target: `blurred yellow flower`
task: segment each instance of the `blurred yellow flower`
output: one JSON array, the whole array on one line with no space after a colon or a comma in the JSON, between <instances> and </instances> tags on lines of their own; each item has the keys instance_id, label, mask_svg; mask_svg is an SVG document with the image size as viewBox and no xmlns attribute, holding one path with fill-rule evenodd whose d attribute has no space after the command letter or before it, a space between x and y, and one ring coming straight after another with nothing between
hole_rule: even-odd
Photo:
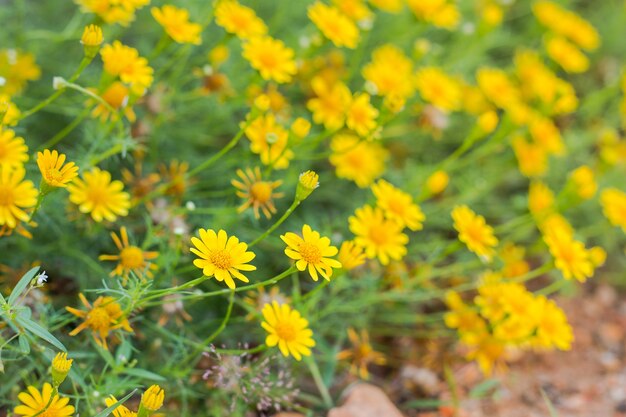
<instances>
[{"instance_id":1,"label":"blurred yellow flower","mask_svg":"<svg viewBox=\"0 0 626 417\"><path fill-rule=\"evenodd\" d=\"M626 234L626 193L616 188L607 188L601 192L600 199L604 214L613 226L620 226Z\"/></svg>"},{"instance_id":2,"label":"blurred yellow flower","mask_svg":"<svg viewBox=\"0 0 626 417\"><path fill-rule=\"evenodd\" d=\"M343 269L347 270L351 270L363 264L366 258L362 248L356 245L354 241L344 241L339 249L338 258L341 264Z\"/></svg>"},{"instance_id":3,"label":"blurred yellow flower","mask_svg":"<svg viewBox=\"0 0 626 417\"><path fill-rule=\"evenodd\" d=\"M141 8L149 3L151 0L73 0L81 6L84 11L94 13L107 23L118 23L123 26L127 26L134 20L136 10Z\"/></svg>"},{"instance_id":4,"label":"blurred yellow flower","mask_svg":"<svg viewBox=\"0 0 626 417\"><path fill-rule=\"evenodd\" d=\"M20 167L28 160L28 148L25 142L24 138L15 135L13 130L0 127L0 167L1 167L7 170Z\"/></svg>"},{"instance_id":5,"label":"blurred yellow flower","mask_svg":"<svg viewBox=\"0 0 626 417\"><path fill-rule=\"evenodd\" d=\"M245 283L249 282L248 278L238 271L255 271L257 267L249 264L256 256L252 251L247 251L248 245L234 236L228 237L227 233L223 230L219 230L217 233L213 230L199 229L200 240L196 237L191 237L191 243L195 246L189 250L200 258L193 260L194 265L202 270L203 274L208 277L213 277L220 282L224 281L231 290L236 288L233 277Z\"/></svg>"},{"instance_id":6,"label":"blurred yellow flower","mask_svg":"<svg viewBox=\"0 0 626 417\"><path fill-rule=\"evenodd\" d=\"M546 49L549 57L562 67L567 73L581 73L586 71L589 67L589 60L578 48L563 38L559 37L551 37L546 42Z\"/></svg>"},{"instance_id":7,"label":"blurred yellow flower","mask_svg":"<svg viewBox=\"0 0 626 417\"><path fill-rule=\"evenodd\" d=\"M247 40L243 45L243 56L250 64L254 69L258 70L262 78L266 80L272 80L278 83L289 83L297 71L296 63L294 59L294 51L290 48L286 47L283 42L268 36L263 37L258 37Z\"/></svg>"},{"instance_id":8,"label":"blurred yellow flower","mask_svg":"<svg viewBox=\"0 0 626 417\"><path fill-rule=\"evenodd\" d=\"M512 139L512 146L515 153L519 169L522 174L527 177L536 177L544 175L547 170L548 164L547 154L544 147L528 141L521 135L514 135Z\"/></svg>"},{"instance_id":9,"label":"blurred yellow flower","mask_svg":"<svg viewBox=\"0 0 626 417\"><path fill-rule=\"evenodd\" d=\"M14 49L2 49L0 52L0 79L2 79L2 83L0 83L0 94L5 94L9 96L13 96L22 92L29 81L34 81L39 79L41 75L41 70L35 62L35 57L33 54L24 52Z\"/></svg>"},{"instance_id":10,"label":"blurred yellow flower","mask_svg":"<svg viewBox=\"0 0 626 417\"><path fill-rule=\"evenodd\" d=\"M340 47L345 47L353 49L356 47L359 39L359 30L355 23L352 21L336 7L326 5L317 0L314 4L308 7L307 15L323 34L327 38L332 41L335 46Z\"/></svg>"},{"instance_id":11,"label":"blurred yellow flower","mask_svg":"<svg viewBox=\"0 0 626 417\"><path fill-rule=\"evenodd\" d=\"M137 413L131 411L125 406L120 404L112 411L113 417L137 417ZM107 408L112 406L118 402L117 398L113 396L110 396L105 399L105 404Z\"/></svg>"},{"instance_id":12,"label":"blurred yellow flower","mask_svg":"<svg viewBox=\"0 0 626 417\"><path fill-rule=\"evenodd\" d=\"M231 184L237 188L237 196L247 200L236 210L241 213L252 206L255 218L260 219L259 208L268 220L272 215L276 213L276 208L272 199L284 197L284 193L275 193L274 191L282 184L282 180L272 181L263 181L260 168L255 166L254 170L248 168L244 171L239 168L236 172L241 181L235 179L231 180Z\"/></svg>"},{"instance_id":13,"label":"blurred yellow flower","mask_svg":"<svg viewBox=\"0 0 626 417\"><path fill-rule=\"evenodd\" d=\"M544 296L537 296L531 304L529 318L536 323L535 335L531 338L531 345L542 349L555 347L561 350L570 350L574 338L572 329L568 322L565 314L557 305L553 300L549 300Z\"/></svg>"},{"instance_id":14,"label":"blurred yellow flower","mask_svg":"<svg viewBox=\"0 0 626 417\"><path fill-rule=\"evenodd\" d=\"M379 113L377 109L370 104L370 98L369 94L363 93L358 93L353 98L347 110L346 125L359 135L365 137L375 129L377 124L375 119L377 118Z\"/></svg>"},{"instance_id":15,"label":"blurred yellow flower","mask_svg":"<svg viewBox=\"0 0 626 417\"><path fill-rule=\"evenodd\" d=\"M441 170L437 170L428 177L426 181L426 187L431 194L435 195L440 194L447 188L449 181L449 175L445 171Z\"/></svg>"},{"instance_id":16,"label":"blurred yellow flower","mask_svg":"<svg viewBox=\"0 0 626 417\"><path fill-rule=\"evenodd\" d=\"M475 213L466 205L455 206L452 212L452 217L454 221L454 227L459 233L459 240L466 244L469 250L475 253L480 257L490 261L495 253L494 248L498 243L498 239L494 236L492 227L487 224L484 217Z\"/></svg>"},{"instance_id":17,"label":"blurred yellow flower","mask_svg":"<svg viewBox=\"0 0 626 417\"><path fill-rule=\"evenodd\" d=\"M588 199L592 198L595 194L597 190L597 184L595 180L595 176L593 171L588 165L584 165L577 168L571 172L570 177L573 183L576 192L580 198L584 199Z\"/></svg>"},{"instance_id":18,"label":"blurred yellow flower","mask_svg":"<svg viewBox=\"0 0 626 417\"><path fill-rule=\"evenodd\" d=\"M452 111L457 110L461 107L462 101L462 91L459 82L446 74L440 68L434 67L424 67L419 69L415 75L415 81L417 89L423 100L432 104L445 111Z\"/></svg>"},{"instance_id":19,"label":"blurred yellow flower","mask_svg":"<svg viewBox=\"0 0 626 417\"><path fill-rule=\"evenodd\" d=\"M58 153L58 151L45 149L43 152L37 152L37 163L43 179L50 187L62 187L64 188L77 177L79 168L76 166L74 162L66 162L66 155Z\"/></svg>"},{"instance_id":20,"label":"blurred yellow flower","mask_svg":"<svg viewBox=\"0 0 626 417\"><path fill-rule=\"evenodd\" d=\"M30 217L24 210L35 207L37 200L38 192L31 180L24 180L25 174L25 170L21 165L11 169L4 167L0 167L0 226L5 226L11 229L15 229L20 221L25 222L29 221Z\"/></svg>"},{"instance_id":21,"label":"blurred yellow flower","mask_svg":"<svg viewBox=\"0 0 626 417\"><path fill-rule=\"evenodd\" d=\"M349 226L350 230L355 236L354 242L365 250L366 256L370 259L377 257L383 265L387 265L391 259L396 260L402 259L407 253L406 245L408 242L408 236L402 233L402 226L394 221L385 218L383 210L377 207L373 209L369 204L355 210L355 215L349 218Z\"/></svg>"},{"instance_id":22,"label":"blurred yellow flower","mask_svg":"<svg viewBox=\"0 0 626 417\"><path fill-rule=\"evenodd\" d=\"M120 80L129 85L133 93L139 95L143 95L146 89L150 87L153 81L153 70L148 64L147 59L140 57L137 49L127 46L116 40L112 44L108 44L103 47L100 52L103 62L104 70L109 74L113 76L119 76Z\"/></svg>"},{"instance_id":23,"label":"blurred yellow flower","mask_svg":"<svg viewBox=\"0 0 626 417\"><path fill-rule=\"evenodd\" d=\"M554 258L556 267L562 272L564 278L569 279L574 278L581 282L585 282L587 278L593 277L594 271L594 266L586 249L583 243L576 240L570 232L560 227L551 227L544 230L544 240Z\"/></svg>"},{"instance_id":24,"label":"blurred yellow flower","mask_svg":"<svg viewBox=\"0 0 626 417\"><path fill-rule=\"evenodd\" d=\"M331 85L327 81L320 77L315 77L311 82L311 87L316 96L307 101L307 107L313 114L313 121L318 124L323 124L329 130L335 130L340 128L344 125L346 113L351 103L351 95L350 91L346 85L339 81Z\"/></svg>"},{"instance_id":25,"label":"blurred yellow flower","mask_svg":"<svg viewBox=\"0 0 626 417\"><path fill-rule=\"evenodd\" d=\"M83 174L83 178L75 178L72 184L67 187L70 194L70 201L76 205L82 213L90 214L93 219L98 222L105 220L112 222L119 216L126 216L130 207L130 195L122 190L124 187L122 182L118 180L112 180L110 173L95 167L92 170Z\"/></svg>"},{"instance_id":26,"label":"blurred yellow flower","mask_svg":"<svg viewBox=\"0 0 626 417\"><path fill-rule=\"evenodd\" d=\"M329 159L330 163L335 167L337 177L347 179L353 181L361 188L365 188L371 185L375 179L382 175L385 170L385 160L387 159L388 153L386 149L378 143L359 140L357 136L349 134L338 134L333 137L330 145L332 153Z\"/></svg>"},{"instance_id":27,"label":"blurred yellow flower","mask_svg":"<svg viewBox=\"0 0 626 417\"><path fill-rule=\"evenodd\" d=\"M565 9L556 3L544 0L541 0L534 3L532 9L537 19L555 33L565 36L583 49L592 50L596 49L600 44L600 38L595 28L587 21L573 12Z\"/></svg>"},{"instance_id":28,"label":"blurred yellow flower","mask_svg":"<svg viewBox=\"0 0 626 417\"><path fill-rule=\"evenodd\" d=\"M352 328L348 328L348 339L352 345L351 348L341 351L337 355L337 360L344 361L351 360L350 371L351 373L359 376L363 379L369 379L368 367L370 364L379 365L383 365L387 362L385 356L381 353L374 350L369 341L369 335L366 329L361 330L360 335Z\"/></svg>"},{"instance_id":29,"label":"blurred yellow flower","mask_svg":"<svg viewBox=\"0 0 626 417\"><path fill-rule=\"evenodd\" d=\"M102 102L95 100L89 100L88 103L95 105L95 106L91 113L92 117L98 118L103 122L107 122L108 120L117 121L120 115L120 110L124 116L131 122L135 122L136 116L132 107L129 102L130 100L130 92L129 88L119 81L115 81L109 86L107 88L100 96L109 106L105 106ZM111 111L111 108L116 111L116 112Z\"/></svg>"},{"instance_id":30,"label":"blurred yellow flower","mask_svg":"<svg viewBox=\"0 0 626 417\"><path fill-rule=\"evenodd\" d=\"M411 231L421 230L425 217L419 206L413 202L413 198L407 193L395 187L387 181L381 179L376 183L371 186L372 191L376 198L376 204L383 210L385 217L397 223L403 227L408 227Z\"/></svg>"},{"instance_id":31,"label":"blurred yellow flower","mask_svg":"<svg viewBox=\"0 0 626 417\"><path fill-rule=\"evenodd\" d=\"M309 274L314 281L318 281L318 273L329 282L333 272L333 268L341 268L341 263L331 257L337 255L338 251L336 247L331 245L331 240L327 237L322 237L319 232L313 230L309 225L305 224L302 229L302 237L294 233L289 232L279 237L288 245L284 252L287 256L295 261L296 268L300 271L308 270Z\"/></svg>"},{"instance_id":32,"label":"blurred yellow flower","mask_svg":"<svg viewBox=\"0 0 626 417\"><path fill-rule=\"evenodd\" d=\"M185 9L177 7L173 5L166 4L160 8L154 7L150 10L156 21L163 27L168 35L177 43L188 43L197 45L201 44L201 36L202 26L198 24L189 21L189 12Z\"/></svg>"},{"instance_id":33,"label":"blurred yellow flower","mask_svg":"<svg viewBox=\"0 0 626 417\"><path fill-rule=\"evenodd\" d=\"M284 169L289 166L289 162L294 156L293 151L288 148L289 133L285 128L276 122L276 118L273 114L269 113L258 117L245 128L245 134L251 143L250 147L251 151L259 155L262 164L271 166L276 169Z\"/></svg>"},{"instance_id":34,"label":"blurred yellow flower","mask_svg":"<svg viewBox=\"0 0 626 417\"><path fill-rule=\"evenodd\" d=\"M413 70L413 65L410 59L397 47L391 44L386 44L374 50L372 54L372 58L371 62L365 65L362 70L363 76L369 84L368 91L371 88L373 94L385 96L396 95L405 99L409 98L414 93Z\"/></svg>"},{"instance_id":35,"label":"blurred yellow flower","mask_svg":"<svg viewBox=\"0 0 626 417\"><path fill-rule=\"evenodd\" d=\"M242 5L233 0L222 0L217 3L214 11L216 23L228 32L233 34L242 39L249 39L254 37L266 35L268 30L265 24L256 14L253 9Z\"/></svg>"},{"instance_id":36,"label":"blurred yellow flower","mask_svg":"<svg viewBox=\"0 0 626 417\"><path fill-rule=\"evenodd\" d=\"M460 19L460 14L454 2L446 0L407 0L407 4L417 18L425 21L431 23L436 26L451 30L457 26Z\"/></svg>"},{"instance_id":37,"label":"blurred yellow flower","mask_svg":"<svg viewBox=\"0 0 626 417\"><path fill-rule=\"evenodd\" d=\"M97 258L102 261L117 261L119 262L115 269L111 271L110 276L118 276L123 277L125 282L131 272L140 277L144 276L153 277L152 271L157 270L157 265L152 262L150 262L158 257L159 253L155 251L144 251L139 247L130 244L126 227L122 226L120 230L119 238L115 232L111 232L111 237L119 251L119 255L101 255Z\"/></svg>"},{"instance_id":38,"label":"blurred yellow flower","mask_svg":"<svg viewBox=\"0 0 626 417\"><path fill-rule=\"evenodd\" d=\"M59 396L49 383L44 383L41 391L32 385L18 395L21 404L14 408L14 413L19 416L30 417L40 416L45 417L69 417L74 414L75 408L69 404L69 398Z\"/></svg>"},{"instance_id":39,"label":"blurred yellow flower","mask_svg":"<svg viewBox=\"0 0 626 417\"><path fill-rule=\"evenodd\" d=\"M555 201L554 194L546 184L541 181L532 181L529 188L528 205L530 212L539 219L543 219L555 209L554 205Z\"/></svg>"},{"instance_id":40,"label":"blurred yellow flower","mask_svg":"<svg viewBox=\"0 0 626 417\"><path fill-rule=\"evenodd\" d=\"M263 308L262 313L265 321L260 324L268 333L266 339L266 343L269 347L278 346L284 357L291 355L298 361L302 360L302 356L311 356L311 348L315 346L315 342L312 337L314 333L308 328L309 323L306 319L302 318L299 312L293 309L287 304L279 305L275 300L270 304L266 304Z\"/></svg>"}]
</instances>

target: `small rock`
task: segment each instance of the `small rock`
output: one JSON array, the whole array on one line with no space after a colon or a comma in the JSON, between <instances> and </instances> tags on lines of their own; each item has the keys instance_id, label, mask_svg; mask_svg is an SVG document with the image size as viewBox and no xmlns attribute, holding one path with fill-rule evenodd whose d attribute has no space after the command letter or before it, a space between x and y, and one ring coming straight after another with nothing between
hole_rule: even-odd
<instances>
[{"instance_id":1,"label":"small rock","mask_svg":"<svg viewBox=\"0 0 626 417\"><path fill-rule=\"evenodd\" d=\"M333 408L328 414L329 417L403 417L402 413L398 410L385 393L379 388L373 385L364 383L360 383L349 390L344 404L340 407Z\"/></svg>"},{"instance_id":2,"label":"small rock","mask_svg":"<svg viewBox=\"0 0 626 417\"><path fill-rule=\"evenodd\" d=\"M435 373L431 369L417 367L412 365L405 365L400 372L400 376L404 383L405 387L410 388L411 386L415 386L428 395L433 395L437 393L439 389L439 379Z\"/></svg>"}]
</instances>

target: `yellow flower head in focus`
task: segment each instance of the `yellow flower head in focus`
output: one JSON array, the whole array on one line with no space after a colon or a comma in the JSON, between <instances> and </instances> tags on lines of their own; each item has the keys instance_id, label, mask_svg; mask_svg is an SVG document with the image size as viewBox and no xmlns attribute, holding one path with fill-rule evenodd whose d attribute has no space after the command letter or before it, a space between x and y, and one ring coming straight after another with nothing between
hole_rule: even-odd
<instances>
[{"instance_id":1,"label":"yellow flower head in focus","mask_svg":"<svg viewBox=\"0 0 626 417\"><path fill-rule=\"evenodd\" d=\"M272 80L278 83L289 83L298 70L294 58L295 52L281 41L268 36L249 39L243 45L243 56L250 64L254 69L258 70L264 80Z\"/></svg>"},{"instance_id":2,"label":"yellow flower head in focus","mask_svg":"<svg viewBox=\"0 0 626 417\"><path fill-rule=\"evenodd\" d=\"M0 127L0 167L8 170L21 167L28 159L28 148L25 142L24 138L15 135L13 130Z\"/></svg>"},{"instance_id":3,"label":"yellow flower head in focus","mask_svg":"<svg viewBox=\"0 0 626 417\"><path fill-rule=\"evenodd\" d=\"M385 161L388 157L388 153L386 149L378 143L367 141L361 141L357 136L349 134L339 134L334 136L331 142L331 147L332 153L329 159L330 163L335 167L337 177L347 179L353 181L361 188L365 188L371 185L375 179L382 175L385 170Z\"/></svg>"},{"instance_id":4,"label":"yellow flower head in focus","mask_svg":"<svg viewBox=\"0 0 626 417\"><path fill-rule=\"evenodd\" d=\"M195 246L189 250L200 258L193 260L194 265L202 270L204 275L208 277L214 277L220 282L225 282L228 287L232 289L236 288L233 277L247 284L250 280L239 271L253 271L257 268L249 263L256 255L252 252L247 250L249 246L234 236L229 237L224 230L219 230L217 233L213 230L198 229L200 238L192 237L190 242Z\"/></svg>"},{"instance_id":5,"label":"yellow flower head in focus","mask_svg":"<svg viewBox=\"0 0 626 417\"><path fill-rule=\"evenodd\" d=\"M97 258L102 261L117 261L119 262L115 269L110 273L110 276L116 276L124 277L124 282L131 272L139 276L145 275L149 277L153 277L152 271L157 269L157 265L150 261L156 259L159 253L154 251L144 251L139 247L130 244L126 227L121 227L119 238L115 232L111 232L111 237L119 251L119 255L101 255Z\"/></svg>"},{"instance_id":6,"label":"yellow flower head in focus","mask_svg":"<svg viewBox=\"0 0 626 417\"><path fill-rule=\"evenodd\" d=\"M18 396L21 404L16 407L13 412L18 416L31 417L39 416L44 417L70 417L75 413L75 408L69 404L69 398L60 396L54 393L53 387L48 383L44 383L41 392L33 386L28 386L27 390L22 392Z\"/></svg>"},{"instance_id":7,"label":"yellow flower head in focus","mask_svg":"<svg viewBox=\"0 0 626 417\"><path fill-rule=\"evenodd\" d=\"M97 47L101 45L103 41L103 33L101 27L97 25L91 25L85 26L81 39L81 43L86 47Z\"/></svg>"},{"instance_id":8,"label":"yellow flower head in focus","mask_svg":"<svg viewBox=\"0 0 626 417\"><path fill-rule=\"evenodd\" d=\"M115 330L122 329L128 332L133 331L120 305L111 297L106 297L100 296L94 301L93 305L89 303L83 294L79 292L79 298L87 310L80 310L70 307L66 307L66 310L72 314L84 320L76 329L69 333L70 336L74 336L86 329L90 329L95 342L104 349L108 349L107 339L110 333Z\"/></svg>"},{"instance_id":9,"label":"yellow flower head in focus","mask_svg":"<svg viewBox=\"0 0 626 417\"><path fill-rule=\"evenodd\" d=\"M355 23L345 15L336 7L326 5L317 0L313 5L309 6L307 15L323 34L327 38L332 41L335 46L340 47L344 46L351 49L356 48L359 38L359 30Z\"/></svg>"},{"instance_id":10,"label":"yellow flower head in focus","mask_svg":"<svg viewBox=\"0 0 626 417\"><path fill-rule=\"evenodd\" d=\"M67 353L63 352L59 352L52 360L51 369L52 378L54 387L57 387L64 381L68 374L71 368L73 361L72 359L67 359Z\"/></svg>"},{"instance_id":11,"label":"yellow flower head in focus","mask_svg":"<svg viewBox=\"0 0 626 417\"><path fill-rule=\"evenodd\" d=\"M260 168L255 166L254 170L249 168L244 171L239 168L236 172L240 180L232 179L231 184L237 188L237 196L247 200L236 210L240 213L251 207L252 207L255 218L260 219L259 208L268 219L277 212L273 200L276 198L281 198L285 194L273 192L282 184L282 180L274 181L263 181Z\"/></svg>"},{"instance_id":12,"label":"yellow flower head in focus","mask_svg":"<svg viewBox=\"0 0 626 417\"><path fill-rule=\"evenodd\" d=\"M28 222L31 216L23 210L35 207L37 200L38 192L31 180L24 180L25 174L25 170L21 165L12 169L0 167L0 226L5 226L11 229L17 228L19 221Z\"/></svg>"},{"instance_id":13,"label":"yellow flower head in focus","mask_svg":"<svg viewBox=\"0 0 626 417\"><path fill-rule=\"evenodd\" d=\"M366 206L356 209L355 214L349 218L349 226L350 230L355 236L354 242L365 250L366 256L370 259L377 257L383 265L389 264L390 260L401 260L407 253L406 245L408 242L408 236L402 232L402 226L396 222L385 218L383 210L379 207L373 208L367 204Z\"/></svg>"},{"instance_id":14,"label":"yellow flower head in focus","mask_svg":"<svg viewBox=\"0 0 626 417\"><path fill-rule=\"evenodd\" d=\"M369 341L369 334L365 329L361 330L360 335L352 328L348 328L348 337L352 345L350 349L343 350L337 354L337 359L341 361L347 360L351 360L350 372L355 375L359 376L363 379L369 379L368 367L370 364L383 365L387 362L383 354L374 350Z\"/></svg>"},{"instance_id":15,"label":"yellow flower head in focus","mask_svg":"<svg viewBox=\"0 0 626 417\"><path fill-rule=\"evenodd\" d=\"M288 232L280 238L288 245L284 252L287 256L295 261L296 268L300 271L308 270L308 272L314 281L318 281L318 273L329 282L333 272L333 268L341 268L341 263L331 257L337 255L338 251L336 247L331 245L331 240L327 237L322 237L319 232L313 230L310 226L305 224L302 229L302 237L294 233Z\"/></svg>"},{"instance_id":16,"label":"yellow flower head in focus","mask_svg":"<svg viewBox=\"0 0 626 417\"><path fill-rule=\"evenodd\" d=\"M498 239L494 236L492 227L487 224L484 217L475 213L466 205L455 206L452 212L452 217L454 221L454 228L459 232L459 240L466 244L469 250L475 253L480 257L490 261L495 253L494 249L498 243Z\"/></svg>"},{"instance_id":17,"label":"yellow flower head in focus","mask_svg":"<svg viewBox=\"0 0 626 417\"><path fill-rule=\"evenodd\" d=\"M79 168L72 162L65 163L66 159L66 155L58 153L56 150L51 151L46 149L42 152L38 152L37 157L37 163L43 179L51 187L65 187L78 176L78 172Z\"/></svg>"},{"instance_id":18,"label":"yellow flower head in focus","mask_svg":"<svg viewBox=\"0 0 626 417\"><path fill-rule=\"evenodd\" d=\"M296 188L295 199L299 201L302 201L309 197L313 191L319 187L319 176L316 172L311 170L307 170L299 175L298 183Z\"/></svg>"},{"instance_id":19,"label":"yellow flower head in focus","mask_svg":"<svg viewBox=\"0 0 626 417\"><path fill-rule=\"evenodd\" d=\"M197 45L201 44L201 37L202 25L189 21L189 12L185 9L177 7L173 5L165 5L160 8L152 7L151 12L156 21L161 25L169 36L177 43L187 43Z\"/></svg>"},{"instance_id":20,"label":"yellow flower head in focus","mask_svg":"<svg viewBox=\"0 0 626 417\"><path fill-rule=\"evenodd\" d=\"M127 215L130 207L130 195L123 190L124 187L122 182L118 180L112 180L110 173L95 167L92 170L83 174L83 178L75 178L72 184L67 187L70 194L70 201L76 205L82 213L90 214L94 221L99 222L106 220L112 222L119 216L123 217Z\"/></svg>"},{"instance_id":21,"label":"yellow flower head in focus","mask_svg":"<svg viewBox=\"0 0 626 417\"><path fill-rule=\"evenodd\" d=\"M338 258L341 264L343 269L347 270L351 270L363 264L366 258L361 247L357 246L353 241L344 241L339 249Z\"/></svg>"},{"instance_id":22,"label":"yellow flower head in focus","mask_svg":"<svg viewBox=\"0 0 626 417\"><path fill-rule=\"evenodd\" d=\"M309 324L307 320L303 318L299 312L293 309L287 304L280 305L275 301L265 305L262 312L265 321L261 323L262 327L268 332L266 339L266 343L269 347L278 346L282 354L286 357L291 355L298 361L302 360L302 356L311 356L311 348L315 346L315 342L312 337L314 333L308 328Z\"/></svg>"},{"instance_id":23,"label":"yellow flower head in focus","mask_svg":"<svg viewBox=\"0 0 626 417\"><path fill-rule=\"evenodd\" d=\"M600 199L604 214L609 221L614 226L620 226L626 234L626 193L616 188L609 188L602 191Z\"/></svg>"},{"instance_id":24,"label":"yellow flower head in focus","mask_svg":"<svg viewBox=\"0 0 626 417\"><path fill-rule=\"evenodd\" d=\"M233 34L242 39L249 39L255 37L266 35L268 30L264 22L256 14L254 10L248 7L244 6L233 0L220 0L215 8L215 19L216 23L228 32Z\"/></svg>"},{"instance_id":25,"label":"yellow flower head in focus","mask_svg":"<svg viewBox=\"0 0 626 417\"><path fill-rule=\"evenodd\" d=\"M159 410L163 405L165 397L165 393L163 389L158 385L152 385L144 392L141 399L139 415L142 409L147 410L151 414Z\"/></svg>"},{"instance_id":26,"label":"yellow flower head in focus","mask_svg":"<svg viewBox=\"0 0 626 417\"><path fill-rule=\"evenodd\" d=\"M413 202L413 198L407 193L395 187L385 180L380 180L371 186L372 191L376 198L376 203L383 211L386 218L396 222L403 227L408 227L411 231L421 230L425 217L419 206Z\"/></svg>"},{"instance_id":27,"label":"yellow flower head in focus","mask_svg":"<svg viewBox=\"0 0 626 417\"><path fill-rule=\"evenodd\" d=\"M432 104L445 111L452 111L460 109L462 102L462 90L459 82L446 74L440 68L434 67L423 67L418 70L415 76L416 86L423 100Z\"/></svg>"}]
</instances>

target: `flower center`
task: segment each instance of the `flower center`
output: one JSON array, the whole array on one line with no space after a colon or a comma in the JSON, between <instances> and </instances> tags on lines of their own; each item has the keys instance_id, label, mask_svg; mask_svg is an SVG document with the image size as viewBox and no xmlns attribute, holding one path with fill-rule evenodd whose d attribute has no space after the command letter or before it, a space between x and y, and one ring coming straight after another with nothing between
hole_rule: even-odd
<instances>
[{"instance_id":1,"label":"flower center","mask_svg":"<svg viewBox=\"0 0 626 417\"><path fill-rule=\"evenodd\" d=\"M13 189L5 185L6 186L0 186L0 206L4 206L6 207L10 206L14 204L15 197L14 194Z\"/></svg>"},{"instance_id":2,"label":"flower center","mask_svg":"<svg viewBox=\"0 0 626 417\"><path fill-rule=\"evenodd\" d=\"M262 68L269 70L275 69L277 66L277 62L278 64L277 58L274 52L273 51L269 51L265 52L260 53L258 57L258 59L260 63Z\"/></svg>"},{"instance_id":3,"label":"flower center","mask_svg":"<svg viewBox=\"0 0 626 417\"><path fill-rule=\"evenodd\" d=\"M296 328L290 323L286 323L278 323L275 328L277 334L279 338L288 342L296 340L297 333Z\"/></svg>"},{"instance_id":4,"label":"flower center","mask_svg":"<svg viewBox=\"0 0 626 417\"><path fill-rule=\"evenodd\" d=\"M256 182L251 186L250 191L251 196L253 200L257 201L258 203L263 204L269 201L272 193L272 189L271 185L267 182Z\"/></svg>"},{"instance_id":5,"label":"flower center","mask_svg":"<svg viewBox=\"0 0 626 417\"><path fill-rule=\"evenodd\" d=\"M299 252L304 260L308 263L313 264L319 264L322 258L322 254L320 250L317 246L307 242L304 242L299 245Z\"/></svg>"},{"instance_id":6,"label":"flower center","mask_svg":"<svg viewBox=\"0 0 626 417\"><path fill-rule=\"evenodd\" d=\"M144 260L143 253L141 249L135 246L128 246L123 249L120 254L120 261L123 267L127 269L132 269L141 268L144 264Z\"/></svg>"},{"instance_id":7,"label":"flower center","mask_svg":"<svg viewBox=\"0 0 626 417\"><path fill-rule=\"evenodd\" d=\"M45 177L47 181L48 182L53 183L57 183L62 181L63 177L61 173L58 169L52 168L45 170Z\"/></svg>"},{"instance_id":8,"label":"flower center","mask_svg":"<svg viewBox=\"0 0 626 417\"><path fill-rule=\"evenodd\" d=\"M210 261L219 269L226 270L232 267L232 259L230 255L227 251L223 250L215 250L210 255Z\"/></svg>"},{"instance_id":9,"label":"flower center","mask_svg":"<svg viewBox=\"0 0 626 417\"><path fill-rule=\"evenodd\" d=\"M376 245L380 247L388 244L389 239L389 235L387 227L383 224L378 224L380 225L375 225L370 228L368 236L371 241Z\"/></svg>"},{"instance_id":10,"label":"flower center","mask_svg":"<svg viewBox=\"0 0 626 417\"><path fill-rule=\"evenodd\" d=\"M111 322L111 318L109 314L105 308L101 307L96 307L89 312L87 319L89 325L92 329L97 331L104 330L108 329L109 325Z\"/></svg>"}]
</instances>

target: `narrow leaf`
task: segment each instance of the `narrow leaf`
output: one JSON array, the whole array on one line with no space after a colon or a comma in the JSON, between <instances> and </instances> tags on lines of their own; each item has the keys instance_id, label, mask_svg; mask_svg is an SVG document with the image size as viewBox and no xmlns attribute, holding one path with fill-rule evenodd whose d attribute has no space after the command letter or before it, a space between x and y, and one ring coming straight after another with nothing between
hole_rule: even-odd
<instances>
[{"instance_id":1,"label":"narrow leaf","mask_svg":"<svg viewBox=\"0 0 626 417\"><path fill-rule=\"evenodd\" d=\"M155 373L142 369L132 368L128 368L130 369L126 369L121 373L128 375L138 377L142 379L149 379L154 381L158 381L163 382L167 380L165 378Z\"/></svg>"},{"instance_id":2,"label":"narrow leaf","mask_svg":"<svg viewBox=\"0 0 626 417\"><path fill-rule=\"evenodd\" d=\"M21 334L18 338L19 346L21 352L26 355L30 353L30 346L26 335L25 334Z\"/></svg>"},{"instance_id":3,"label":"narrow leaf","mask_svg":"<svg viewBox=\"0 0 626 417\"><path fill-rule=\"evenodd\" d=\"M18 316L16 319L17 323L36 336L44 340L53 345L63 352L67 352L67 350L63 344L57 339L47 330L37 323L29 319L22 317Z\"/></svg>"},{"instance_id":4,"label":"narrow leaf","mask_svg":"<svg viewBox=\"0 0 626 417\"><path fill-rule=\"evenodd\" d=\"M39 266L34 267L24 274L12 291L8 299L8 304L13 305L20 294L25 290L28 285L40 268Z\"/></svg>"},{"instance_id":5,"label":"narrow leaf","mask_svg":"<svg viewBox=\"0 0 626 417\"><path fill-rule=\"evenodd\" d=\"M136 389L130 393L120 400L118 401L114 404L95 415L94 417L106 417L110 415L119 405L121 405L129 399L136 391Z\"/></svg>"}]
</instances>

